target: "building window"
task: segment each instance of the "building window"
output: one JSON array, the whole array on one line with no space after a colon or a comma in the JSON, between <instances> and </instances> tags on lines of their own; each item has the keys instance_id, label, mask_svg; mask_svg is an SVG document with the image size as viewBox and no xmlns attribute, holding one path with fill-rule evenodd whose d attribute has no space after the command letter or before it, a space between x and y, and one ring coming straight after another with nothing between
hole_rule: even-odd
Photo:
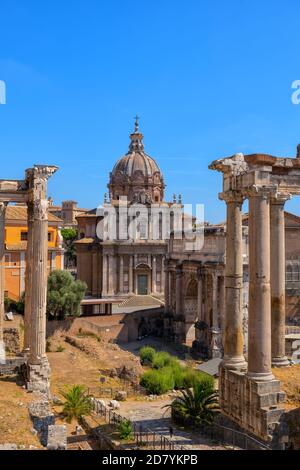
<instances>
[{"instance_id":1,"label":"building window","mask_svg":"<svg viewBox=\"0 0 300 470\"><path fill-rule=\"evenodd\" d=\"M50 232L48 232L48 242L51 242L52 240L52 233Z\"/></svg>"},{"instance_id":2,"label":"building window","mask_svg":"<svg viewBox=\"0 0 300 470\"><path fill-rule=\"evenodd\" d=\"M21 234L21 241L27 241L28 239L28 232L26 231L22 231Z\"/></svg>"}]
</instances>

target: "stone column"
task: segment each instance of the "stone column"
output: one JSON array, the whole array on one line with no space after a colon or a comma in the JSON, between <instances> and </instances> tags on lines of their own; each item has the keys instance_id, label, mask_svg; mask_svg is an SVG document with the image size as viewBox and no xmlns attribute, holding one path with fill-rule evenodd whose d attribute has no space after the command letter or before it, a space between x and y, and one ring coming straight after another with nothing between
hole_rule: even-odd
<instances>
[{"instance_id":1,"label":"stone column","mask_svg":"<svg viewBox=\"0 0 300 470\"><path fill-rule=\"evenodd\" d=\"M176 315L183 315L182 300L183 293L182 288L183 271L181 266L178 266L176 269Z\"/></svg>"},{"instance_id":2,"label":"stone column","mask_svg":"<svg viewBox=\"0 0 300 470\"><path fill-rule=\"evenodd\" d=\"M133 256L131 255L129 255L129 293L132 294L133 292Z\"/></svg>"},{"instance_id":3,"label":"stone column","mask_svg":"<svg viewBox=\"0 0 300 470\"><path fill-rule=\"evenodd\" d=\"M6 203L2 202L0 204L0 363L5 362L5 346L3 340L4 316L4 294L5 272L5 221Z\"/></svg>"},{"instance_id":4,"label":"stone column","mask_svg":"<svg viewBox=\"0 0 300 470\"><path fill-rule=\"evenodd\" d=\"M289 365L285 352L285 234L284 205L286 200L290 199L290 195L286 194L277 194L275 198L271 198L270 213L270 229L271 263L271 334L272 366L282 367Z\"/></svg>"},{"instance_id":5,"label":"stone column","mask_svg":"<svg viewBox=\"0 0 300 470\"><path fill-rule=\"evenodd\" d=\"M33 244L32 266L30 278L31 283L29 287L30 292L31 318L30 352L27 367L27 386L28 390L39 391L49 396L49 385L50 369L46 354L46 316L47 294L47 270L48 248L48 211L47 188L47 179L58 169L55 167L38 166L26 171L26 177L29 187L28 197L33 206L32 244Z\"/></svg>"},{"instance_id":6,"label":"stone column","mask_svg":"<svg viewBox=\"0 0 300 470\"><path fill-rule=\"evenodd\" d=\"M103 296L107 296L108 292L108 288L107 269L108 269L107 256L106 254L103 254L102 259L102 294Z\"/></svg>"},{"instance_id":7,"label":"stone column","mask_svg":"<svg viewBox=\"0 0 300 470\"><path fill-rule=\"evenodd\" d=\"M30 349L31 333L31 291L32 281L31 277L32 275L33 253L33 232L34 210L33 202L28 200L27 207L27 222L28 232L27 239L26 260L25 283L25 301L24 324L24 345L23 352L28 353Z\"/></svg>"},{"instance_id":8,"label":"stone column","mask_svg":"<svg viewBox=\"0 0 300 470\"><path fill-rule=\"evenodd\" d=\"M98 294L98 255L97 251L92 251L92 296L97 296Z\"/></svg>"},{"instance_id":9,"label":"stone column","mask_svg":"<svg viewBox=\"0 0 300 470\"><path fill-rule=\"evenodd\" d=\"M229 191L220 195L221 199L225 200L227 207L226 232L226 255L225 278L225 313L224 346L224 353L223 366L228 369L235 370L241 370L246 369L246 362L243 353L243 328L242 305L243 272L242 249L242 209L243 197L241 193L237 191Z\"/></svg>"},{"instance_id":10,"label":"stone column","mask_svg":"<svg viewBox=\"0 0 300 470\"><path fill-rule=\"evenodd\" d=\"M120 255L119 258L120 263L119 268L119 290L122 295L124 291L124 262L123 255Z\"/></svg>"},{"instance_id":11,"label":"stone column","mask_svg":"<svg viewBox=\"0 0 300 470\"><path fill-rule=\"evenodd\" d=\"M160 289L161 294L164 290L165 284L165 257L164 254L161 258L161 271L160 288Z\"/></svg>"},{"instance_id":12,"label":"stone column","mask_svg":"<svg viewBox=\"0 0 300 470\"><path fill-rule=\"evenodd\" d=\"M156 256L153 256L152 259L152 288L151 286L152 293L156 293Z\"/></svg>"},{"instance_id":13,"label":"stone column","mask_svg":"<svg viewBox=\"0 0 300 470\"><path fill-rule=\"evenodd\" d=\"M115 255L108 255L108 280L109 290L108 294L111 295L115 295L116 289L116 259Z\"/></svg>"},{"instance_id":14,"label":"stone column","mask_svg":"<svg viewBox=\"0 0 300 470\"><path fill-rule=\"evenodd\" d=\"M270 213L269 190L261 188L254 188L249 194L249 296L248 347L248 376L255 380L262 380L266 381L274 378L271 371L271 308L270 285Z\"/></svg>"},{"instance_id":15,"label":"stone column","mask_svg":"<svg viewBox=\"0 0 300 470\"><path fill-rule=\"evenodd\" d=\"M203 292L202 294L203 280L203 276L201 268L199 268L197 273L198 281L197 303L197 317L198 321L200 321L204 320L202 317L202 312L203 314L202 307L202 300Z\"/></svg>"},{"instance_id":16,"label":"stone column","mask_svg":"<svg viewBox=\"0 0 300 470\"><path fill-rule=\"evenodd\" d=\"M213 325L210 325L215 328L218 327L218 277L216 273L213 273L212 276L212 298L213 318Z\"/></svg>"},{"instance_id":17,"label":"stone column","mask_svg":"<svg viewBox=\"0 0 300 470\"><path fill-rule=\"evenodd\" d=\"M170 306L170 302L169 281L169 272L166 267L165 277L164 290L165 306L165 310L166 314L169 310ZM163 268L164 270L164 267Z\"/></svg>"}]
</instances>

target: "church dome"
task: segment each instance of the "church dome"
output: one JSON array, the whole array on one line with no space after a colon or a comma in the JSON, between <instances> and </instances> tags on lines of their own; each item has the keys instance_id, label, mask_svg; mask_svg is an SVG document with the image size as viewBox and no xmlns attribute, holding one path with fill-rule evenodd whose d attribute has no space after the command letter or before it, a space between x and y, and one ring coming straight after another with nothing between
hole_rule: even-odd
<instances>
[{"instance_id":1,"label":"church dome","mask_svg":"<svg viewBox=\"0 0 300 470\"><path fill-rule=\"evenodd\" d=\"M135 127L135 131L130 136L129 152L118 160L110 174L110 181L108 185L111 200L117 200L122 196L126 196L130 202L149 203L157 203L162 202L164 195L164 186L163 176L158 165L154 159L145 153L142 133L140 133L138 125L138 118L136 118Z\"/></svg>"}]
</instances>

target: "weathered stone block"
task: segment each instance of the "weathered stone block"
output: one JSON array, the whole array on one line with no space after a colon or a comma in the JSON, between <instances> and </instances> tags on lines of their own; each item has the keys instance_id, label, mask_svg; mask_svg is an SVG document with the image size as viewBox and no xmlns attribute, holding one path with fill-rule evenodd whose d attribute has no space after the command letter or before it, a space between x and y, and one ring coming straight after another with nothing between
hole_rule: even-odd
<instances>
[{"instance_id":1,"label":"weathered stone block","mask_svg":"<svg viewBox=\"0 0 300 470\"><path fill-rule=\"evenodd\" d=\"M48 439L48 427L55 424L55 418L54 414L51 409L48 401L38 401L30 403L28 407L30 416L32 420L34 428L37 432L42 445L46 446Z\"/></svg>"},{"instance_id":2,"label":"weathered stone block","mask_svg":"<svg viewBox=\"0 0 300 470\"><path fill-rule=\"evenodd\" d=\"M47 446L47 450L66 450L67 448L67 429L65 425L49 425L48 427Z\"/></svg>"}]
</instances>

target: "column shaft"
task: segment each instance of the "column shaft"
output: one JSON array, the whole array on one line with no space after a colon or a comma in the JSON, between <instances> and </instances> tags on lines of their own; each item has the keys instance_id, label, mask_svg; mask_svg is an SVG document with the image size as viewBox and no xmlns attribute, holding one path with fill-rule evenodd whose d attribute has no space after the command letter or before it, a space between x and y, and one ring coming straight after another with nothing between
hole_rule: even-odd
<instances>
[{"instance_id":1,"label":"column shaft","mask_svg":"<svg viewBox=\"0 0 300 470\"><path fill-rule=\"evenodd\" d=\"M45 214L45 218L41 218L38 209L35 213L33 225L33 244L34 248L33 253L31 280L31 333L30 356L30 364L40 364L46 356L46 314L47 292L47 269L48 247L48 221Z\"/></svg>"},{"instance_id":2,"label":"column shaft","mask_svg":"<svg viewBox=\"0 0 300 470\"><path fill-rule=\"evenodd\" d=\"M33 203L27 202L27 223L28 229L27 240L26 259L25 282L25 301L24 324L24 352L29 352L30 348L31 336L31 311L32 309L31 304L32 294L31 296L32 277L33 249L33 230L34 210Z\"/></svg>"},{"instance_id":3,"label":"column shaft","mask_svg":"<svg viewBox=\"0 0 300 470\"><path fill-rule=\"evenodd\" d=\"M5 219L6 203L0 203L0 362L5 359L4 354L5 356L5 350L3 342L4 315L4 293L5 285L4 287L5 281Z\"/></svg>"},{"instance_id":4,"label":"column shaft","mask_svg":"<svg viewBox=\"0 0 300 470\"><path fill-rule=\"evenodd\" d=\"M102 295L106 296L108 294L107 271L108 267L107 260L107 255L105 254L103 254L102 259Z\"/></svg>"},{"instance_id":5,"label":"column shaft","mask_svg":"<svg viewBox=\"0 0 300 470\"><path fill-rule=\"evenodd\" d=\"M284 202L289 197L281 198L280 197L276 200L272 199L270 207L270 218L271 274L271 329L272 333L271 337L272 363L275 366L286 366L290 364L285 355L285 233L284 210Z\"/></svg>"},{"instance_id":6,"label":"column shaft","mask_svg":"<svg viewBox=\"0 0 300 470\"><path fill-rule=\"evenodd\" d=\"M156 292L156 256L153 256L152 261L152 287L151 289L153 294L154 293Z\"/></svg>"},{"instance_id":7,"label":"column shaft","mask_svg":"<svg viewBox=\"0 0 300 470\"><path fill-rule=\"evenodd\" d=\"M129 293L132 294L133 292L133 256L131 255L129 255Z\"/></svg>"},{"instance_id":8,"label":"column shaft","mask_svg":"<svg viewBox=\"0 0 300 470\"><path fill-rule=\"evenodd\" d=\"M224 354L223 365L229 369L246 369L246 364L243 352L243 329L242 306L243 271L242 252L242 208L243 196L238 192L229 192L222 195L222 197L227 203L226 242L225 290L225 305Z\"/></svg>"},{"instance_id":9,"label":"column shaft","mask_svg":"<svg viewBox=\"0 0 300 470\"><path fill-rule=\"evenodd\" d=\"M123 294L124 288L124 273L123 275L124 269L124 264L123 255L120 255L119 260L120 264L119 277L119 290L121 294Z\"/></svg>"},{"instance_id":10,"label":"column shaft","mask_svg":"<svg viewBox=\"0 0 300 470\"><path fill-rule=\"evenodd\" d=\"M271 308L270 285L270 209L269 196L268 192L262 189L255 192L251 192L249 199L249 271L250 275L249 282L249 320L248 343L248 375L255 380L272 380L273 376L271 370Z\"/></svg>"}]
</instances>

